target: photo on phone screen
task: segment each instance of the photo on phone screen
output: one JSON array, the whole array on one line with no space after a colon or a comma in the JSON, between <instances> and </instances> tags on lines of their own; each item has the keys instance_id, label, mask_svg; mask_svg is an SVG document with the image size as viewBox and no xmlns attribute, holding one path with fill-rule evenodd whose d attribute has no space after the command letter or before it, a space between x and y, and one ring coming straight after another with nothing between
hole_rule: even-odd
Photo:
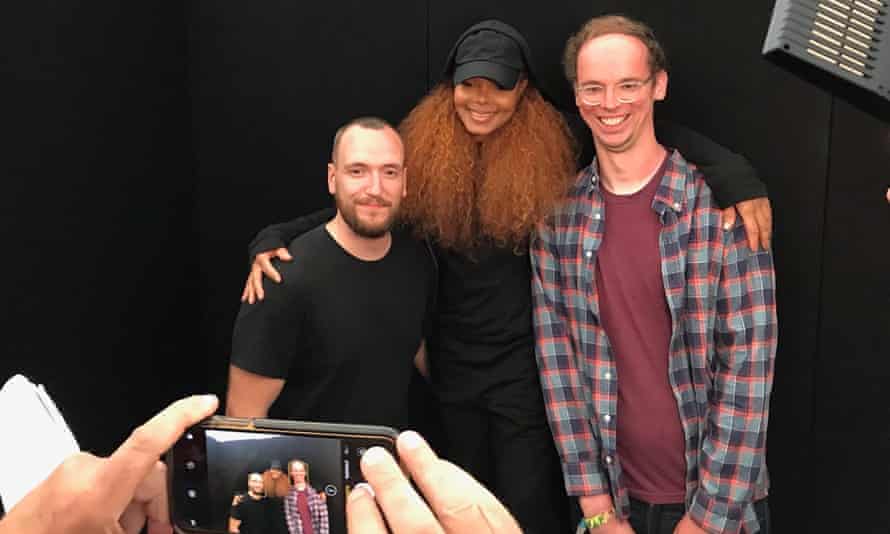
<instances>
[{"instance_id":1,"label":"photo on phone screen","mask_svg":"<svg viewBox=\"0 0 890 534\"><path fill-rule=\"evenodd\" d=\"M310 423L310 431L299 423L270 422L294 427L286 430L238 428L237 424L222 429L219 423L193 428L176 444L167 457L170 480L171 509L174 525L185 532L239 532L243 534L291 534L311 532L315 534L346 534L345 500L352 487L363 480L359 466L360 457L368 447L378 445L394 451L395 431L384 427L364 427L353 425L329 425Z\"/></svg>"}]
</instances>

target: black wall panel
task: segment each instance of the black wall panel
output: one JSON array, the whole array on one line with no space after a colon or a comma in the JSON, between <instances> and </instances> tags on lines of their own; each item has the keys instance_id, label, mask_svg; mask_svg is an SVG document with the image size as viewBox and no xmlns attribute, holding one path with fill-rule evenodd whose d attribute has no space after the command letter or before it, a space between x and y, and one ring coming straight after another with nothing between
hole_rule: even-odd
<instances>
[{"instance_id":1,"label":"black wall panel","mask_svg":"<svg viewBox=\"0 0 890 534\"><path fill-rule=\"evenodd\" d=\"M879 534L890 530L890 464L886 460L890 444L890 404L887 400L887 385L890 380L890 268L890 209L884 197L890 169L890 125L866 114L838 98L833 107L828 190L826 198L821 317L813 401L815 417L812 441L814 481L820 485L817 494L822 514L845 517L845 531Z\"/></svg>"},{"instance_id":2,"label":"black wall panel","mask_svg":"<svg viewBox=\"0 0 890 534\"><path fill-rule=\"evenodd\" d=\"M0 93L0 131L3 140L0 161L0 234L5 250L0 267L0 278L6 281L0 305L0 382L20 371L47 385L84 448L106 453L137 423L174 398L205 386L203 363L195 359L194 326L199 309L189 290L195 262L183 254L191 232L193 173L188 128L185 15L180 3L164 1L129 3L101 0L93 2L3 2L0 6Z\"/></svg>"}]
</instances>

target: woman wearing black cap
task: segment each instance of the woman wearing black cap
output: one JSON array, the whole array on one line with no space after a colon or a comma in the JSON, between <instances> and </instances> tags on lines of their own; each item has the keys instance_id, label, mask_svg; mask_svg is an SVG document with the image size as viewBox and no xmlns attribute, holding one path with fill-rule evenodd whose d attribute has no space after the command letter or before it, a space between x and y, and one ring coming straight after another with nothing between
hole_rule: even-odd
<instances>
[{"instance_id":1,"label":"woman wearing black cap","mask_svg":"<svg viewBox=\"0 0 890 534\"><path fill-rule=\"evenodd\" d=\"M577 168L572 136L562 116L541 93L526 40L513 27L494 19L473 25L458 38L447 59L444 79L413 109L400 128L406 147L406 165L410 172L408 195L403 203L402 220L432 245L440 272L435 330L428 341L434 389L440 402L447 457L479 478L507 505L527 533L563 532L571 529L561 470L546 418L535 360L531 313L530 272L527 245L531 231L563 195ZM278 255L292 238L332 217L332 209L263 230L251 244L251 255L259 254L244 294L252 299L262 271L270 272L269 258ZM708 167L708 176L735 184L718 184L736 189L734 199L752 184L738 181L738 157L715 146L687 146L681 138L669 142L697 161L728 161L737 168Z\"/></svg>"}]
</instances>

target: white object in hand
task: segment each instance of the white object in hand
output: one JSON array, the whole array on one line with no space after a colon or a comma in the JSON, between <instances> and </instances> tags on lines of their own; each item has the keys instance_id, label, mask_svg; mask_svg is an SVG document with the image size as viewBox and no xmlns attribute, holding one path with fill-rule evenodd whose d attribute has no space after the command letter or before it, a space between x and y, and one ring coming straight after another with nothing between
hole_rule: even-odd
<instances>
[{"instance_id":1,"label":"white object in hand","mask_svg":"<svg viewBox=\"0 0 890 534\"><path fill-rule=\"evenodd\" d=\"M76 440L52 400L41 385L34 385L26 376L16 375L7 381L0 391L0 423L3 429L3 437L0 441L0 498L6 511L10 510L29 492L40 483L66 458L80 449Z\"/></svg>"}]
</instances>

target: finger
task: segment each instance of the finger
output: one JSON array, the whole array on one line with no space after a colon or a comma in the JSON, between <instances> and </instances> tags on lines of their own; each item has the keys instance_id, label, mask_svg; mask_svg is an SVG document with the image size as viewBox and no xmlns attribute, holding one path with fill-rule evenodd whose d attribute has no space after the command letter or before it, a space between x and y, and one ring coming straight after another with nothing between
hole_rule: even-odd
<instances>
[{"instance_id":1,"label":"finger","mask_svg":"<svg viewBox=\"0 0 890 534\"><path fill-rule=\"evenodd\" d=\"M451 463L439 459L423 439L417 433L408 431L401 434L397 442L400 457L435 514L446 531L451 534L470 534L492 532L503 533L520 532L518 525L503 505L486 489L466 472Z\"/></svg>"},{"instance_id":2,"label":"finger","mask_svg":"<svg viewBox=\"0 0 890 534\"><path fill-rule=\"evenodd\" d=\"M728 230L732 228L735 223L736 217L736 212L735 207L730 207L722 210L722 222L724 230Z\"/></svg>"},{"instance_id":3,"label":"finger","mask_svg":"<svg viewBox=\"0 0 890 534\"><path fill-rule=\"evenodd\" d=\"M150 522L159 525L169 524L169 514L167 488L166 486L167 478L167 472L166 465L161 462L156 462L154 467L148 476L139 486L134 495L134 501L143 503L144 518Z\"/></svg>"},{"instance_id":4,"label":"finger","mask_svg":"<svg viewBox=\"0 0 890 534\"><path fill-rule=\"evenodd\" d=\"M219 404L217 398L212 395L186 397L175 402L133 431L129 438L104 462L103 469L105 483L115 491L110 494L106 506L117 515L121 515L138 488L155 467L160 456L171 447L187 429L213 413Z\"/></svg>"},{"instance_id":5,"label":"finger","mask_svg":"<svg viewBox=\"0 0 890 534\"><path fill-rule=\"evenodd\" d=\"M761 229L759 238L761 247L765 250L769 250L771 245L771 230L767 227L761 223L760 226Z\"/></svg>"},{"instance_id":6,"label":"finger","mask_svg":"<svg viewBox=\"0 0 890 534\"><path fill-rule=\"evenodd\" d=\"M761 229L761 242L764 248L768 250L771 244L772 226L772 212L770 203L768 199L764 198L762 202L758 204L757 216L759 221L759 225Z\"/></svg>"},{"instance_id":7,"label":"finger","mask_svg":"<svg viewBox=\"0 0 890 534\"><path fill-rule=\"evenodd\" d=\"M119 523L123 530L127 534L139 534L146 522L146 514L142 503L130 502L126 507L119 519Z\"/></svg>"},{"instance_id":8,"label":"finger","mask_svg":"<svg viewBox=\"0 0 890 534\"><path fill-rule=\"evenodd\" d=\"M243 302L247 302L249 297L249 287L250 289L249 278L248 280L245 284L240 300L243 304Z\"/></svg>"},{"instance_id":9,"label":"finger","mask_svg":"<svg viewBox=\"0 0 890 534\"><path fill-rule=\"evenodd\" d=\"M147 518L144 510L141 504L137 503L131 503L127 508L121 518L122 533L129 534L138 534L143 531L141 526L137 528L133 525L141 525L147 527L147 534L173 534L173 528L168 518L162 521L155 520L151 518Z\"/></svg>"},{"instance_id":10,"label":"finger","mask_svg":"<svg viewBox=\"0 0 890 534\"><path fill-rule=\"evenodd\" d=\"M277 257L283 261L290 261L293 259L287 248L282 247L275 251Z\"/></svg>"},{"instance_id":11,"label":"finger","mask_svg":"<svg viewBox=\"0 0 890 534\"><path fill-rule=\"evenodd\" d=\"M423 533L438 534L444 532L432 512L412 487L390 454L380 447L372 447L363 456L361 460L362 472L375 493L376 500L394 533Z\"/></svg>"},{"instance_id":12,"label":"finger","mask_svg":"<svg viewBox=\"0 0 890 534\"><path fill-rule=\"evenodd\" d=\"M247 294L247 301L249 304L253 304L257 301L256 295L250 274L249 274L247 279L245 291Z\"/></svg>"},{"instance_id":13,"label":"finger","mask_svg":"<svg viewBox=\"0 0 890 534\"><path fill-rule=\"evenodd\" d=\"M262 281L262 272L260 268L255 265L252 269L249 277L253 290L255 296L255 300L263 300L264 296Z\"/></svg>"},{"instance_id":14,"label":"finger","mask_svg":"<svg viewBox=\"0 0 890 534\"><path fill-rule=\"evenodd\" d=\"M755 252L759 249L760 233L760 227L756 216L752 213L745 214L742 214L742 221L745 228L747 238L750 249Z\"/></svg>"},{"instance_id":15,"label":"finger","mask_svg":"<svg viewBox=\"0 0 890 534\"><path fill-rule=\"evenodd\" d=\"M281 283L281 278L279 272L275 268L267 255L261 255L257 257L257 261L264 274L271 279L277 283Z\"/></svg>"},{"instance_id":16,"label":"finger","mask_svg":"<svg viewBox=\"0 0 890 534\"><path fill-rule=\"evenodd\" d=\"M386 534L387 530L382 516L375 499L371 492L370 487L365 484L358 484L349 494L346 507L347 521L347 531L351 534Z\"/></svg>"},{"instance_id":17,"label":"finger","mask_svg":"<svg viewBox=\"0 0 890 534\"><path fill-rule=\"evenodd\" d=\"M170 520L160 521L156 521L150 518L148 519L147 528L148 534L173 534L173 528L169 521Z\"/></svg>"}]
</instances>

